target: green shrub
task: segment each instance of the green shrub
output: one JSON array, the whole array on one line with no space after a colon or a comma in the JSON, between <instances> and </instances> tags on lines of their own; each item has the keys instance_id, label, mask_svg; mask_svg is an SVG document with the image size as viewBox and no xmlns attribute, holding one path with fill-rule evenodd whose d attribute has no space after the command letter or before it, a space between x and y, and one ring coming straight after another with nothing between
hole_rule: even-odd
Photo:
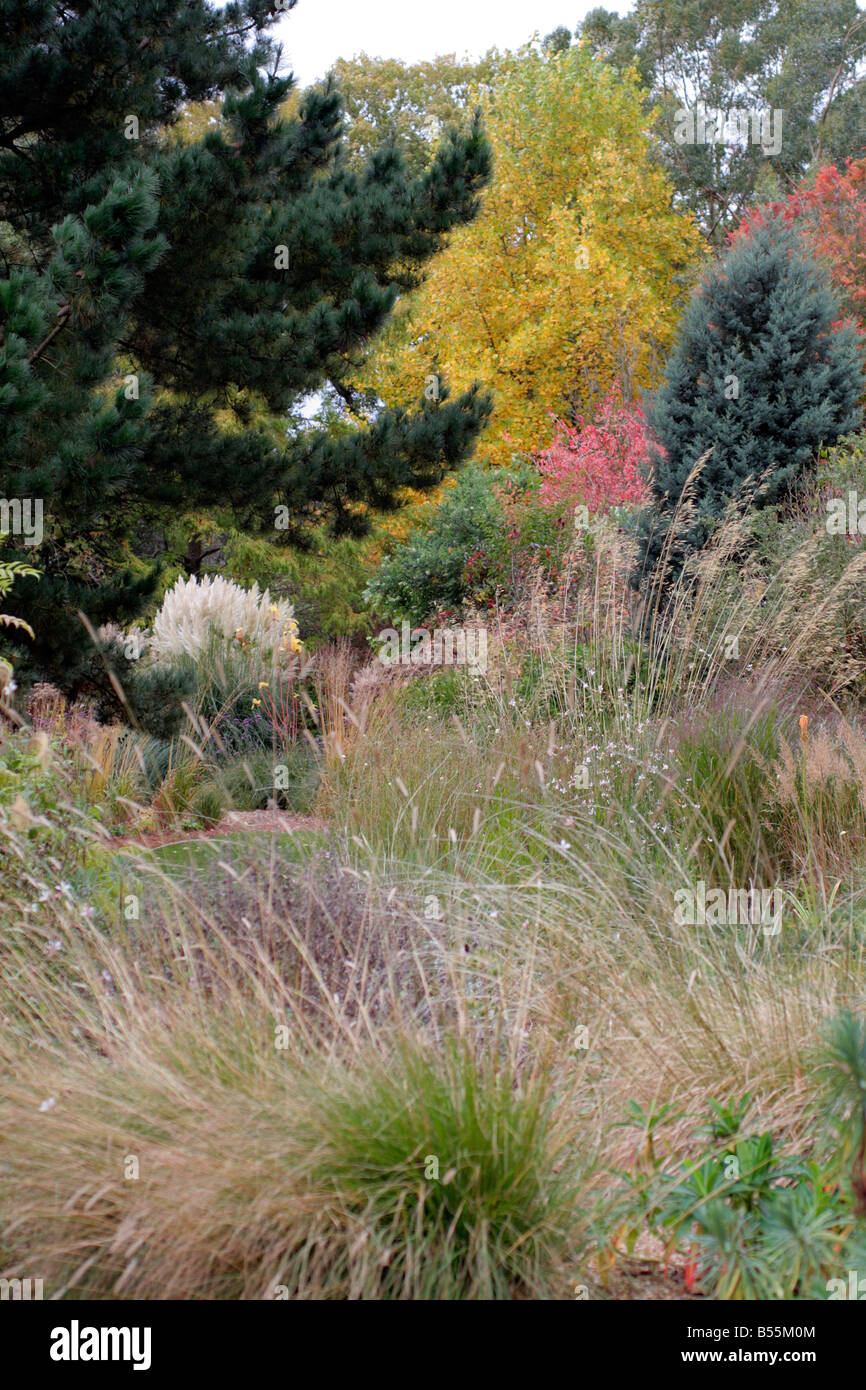
<instances>
[{"instance_id":1,"label":"green shrub","mask_svg":"<svg viewBox=\"0 0 866 1390\"><path fill-rule=\"evenodd\" d=\"M185 743L179 741L173 744L168 769L153 798L153 808L158 817L172 820L192 813L195 800L205 777L205 769L202 759Z\"/></svg>"},{"instance_id":2,"label":"green shrub","mask_svg":"<svg viewBox=\"0 0 866 1390\"><path fill-rule=\"evenodd\" d=\"M516 592L536 564L553 575L570 530L564 523L563 511L540 503L540 478L529 465L517 461L509 468L486 470L472 463L463 469L434 512L427 529L418 528L384 560L364 595L375 611L395 622L406 620L417 625L438 613L459 613L464 606L490 605L499 594Z\"/></svg>"},{"instance_id":3,"label":"green shrub","mask_svg":"<svg viewBox=\"0 0 866 1390\"><path fill-rule=\"evenodd\" d=\"M107 725L119 722L130 723L146 734L158 739L168 740L177 734L186 718L183 705L193 703L196 684L194 669L186 662L154 668L141 661L125 659L114 637L101 644L100 650L90 658L85 677L85 688L92 697L95 715L100 722Z\"/></svg>"},{"instance_id":4,"label":"green shrub","mask_svg":"<svg viewBox=\"0 0 866 1390\"><path fill-rule=\"evenodd\" d=\"M502 581L505 571L504 523L501 503L494 490L496 474L472 463L458 474L454 487L448 490L434 512L429 529L416 529L383 563L366 590L365 599L393 622L406 620L417 625L438 611L458 611L469 598L487 600ZM466 569L471 560L475 560L471 584L467 582Z\"/></svg>"}]
</instances>

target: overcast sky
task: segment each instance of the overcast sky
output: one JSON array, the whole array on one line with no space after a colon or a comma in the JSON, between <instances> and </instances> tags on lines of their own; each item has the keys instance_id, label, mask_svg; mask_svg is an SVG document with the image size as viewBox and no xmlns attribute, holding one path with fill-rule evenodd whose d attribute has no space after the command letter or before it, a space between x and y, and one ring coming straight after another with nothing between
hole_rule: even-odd
<instances>
[{"instance_id":1,"label":"overcast sky","mask_svg":"<svg viewBox=\"0 0 866 1390\"><path fill-rule=\"evenodd\" d=\"M303 86L322 78L338 57L350 58L364 51L371 56L416 61L448 53L478 57L490 48L513 49L527 41L535 30L543 37L561 24L573 31L578 20L599 4L623 14L631 7L627 0L532 0L443 0L337 0L298 0L297 7L277 22L272 32L284 45L284 60Z\"/></svg>"}]
</instances>

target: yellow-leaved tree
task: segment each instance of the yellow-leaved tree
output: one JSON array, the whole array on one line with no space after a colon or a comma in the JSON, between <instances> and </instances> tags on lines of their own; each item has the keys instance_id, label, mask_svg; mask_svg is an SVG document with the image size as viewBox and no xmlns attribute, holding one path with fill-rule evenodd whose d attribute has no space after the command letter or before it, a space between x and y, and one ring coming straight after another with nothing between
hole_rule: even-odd
<instances>
[{"instance_id":1,"label":"yellow-leaved tree","mask_svg":"<svg viewBox=\"0 0 866 1390\"><path fill-rule=\"evenodd\" d=\"M455 232L419 290L402 299L388 330L365 365L361 384L389 401L408 404L437 391L440 375L455 392L480 379L493 390L496 410L476 452L486 463L506 463L514 452L528 452L550 441L552 412L561 416L588 409L617 382L627 398L655 382L703 251L702 235L689 217L671 210L672 186L651 156L647 120L636 79L624 78L577 46L555 55L524 48L500 69L492 86L478 94L495 154L494 173L477 220Z\"/></svg>"}]
</instances>

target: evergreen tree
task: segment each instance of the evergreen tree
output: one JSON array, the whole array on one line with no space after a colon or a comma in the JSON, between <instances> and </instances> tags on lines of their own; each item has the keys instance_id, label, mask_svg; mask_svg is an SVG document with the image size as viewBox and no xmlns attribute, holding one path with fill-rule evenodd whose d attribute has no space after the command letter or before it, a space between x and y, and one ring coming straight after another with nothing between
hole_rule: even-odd
<instances>
[{"instance_id":1,"label":"evergreen tree","mask_svg":"<svg viewBox=\"0 0 866 1390\"><path fill-rule=\"evenodd\" d=\"M824 271L806 253L793 231L776 216L733 245L724 259L713 264L690 301L660 389L649 404L648 421L656 442L651 451L653 511L643 519L638 576L653 572L665 550L665 580L677 574L688 551L701 547L731 498L749 499L759 506L775 503L796 486L814 462L819 449L860 424L863 375L856 333L851 326L833 326L838 311ZM708 455L689 488L693 505L682 509L672 536L668 535L687 480L702 456Z\"/></svg>"},{"instance_id":2,"label":"evergreen tree","mask_svg":"<svg viewBox=\"0 0 866 1390\"><path fill-rule=\"evenodd\" d=\"M160 559L143 560L141 539L179 512L220 509L240 526L282 544L303 542L307 528L327 522L335 534L363 534L370 509L393 510L405 488L430 489L467 456L488 414L488 401L476 386L452 402L443 383L432 401L419 377L416 409L371 408L368 427L333 436L309 431L275 436L272 420L327 383L349 399L346 381L402 292L414 286L451 229L473 217L491 158L478 119L445 135L427 168L410 176L393 146L372 153L361 168L351 167L343 149L340 99L331 81L303 94L293 119L278 114L294 84L266 30L275 13L293 5L241 0L219 9L203 0L0 0L0 489L5 498L42 499L45 537L26 553L44 575L21 586L15 610L36 632L28 654L37 667L74 690L91 670L79 609L93 625L135 617L154 590ZM191 144L171 132L186 102L222 99L222 121ZM21 557L21 537L9 535L0 555Z\"/></svg>"}]
</instances>

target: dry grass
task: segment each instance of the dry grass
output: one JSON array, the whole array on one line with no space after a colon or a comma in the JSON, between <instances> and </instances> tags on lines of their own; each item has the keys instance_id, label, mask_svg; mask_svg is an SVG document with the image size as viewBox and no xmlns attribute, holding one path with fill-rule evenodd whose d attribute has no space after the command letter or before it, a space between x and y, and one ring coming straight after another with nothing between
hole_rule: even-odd
<instances>
[{"instance_id":1,"label":"dry grass","mask_svg":"<svg viewBox=\"0 0 866 1390\"><path fill-rule=\"evenodd\" d=\"M317 726L325 765L329 768L338 764L345 756L361 726L363 707L355 714L349 703L357 661L350 643L344 639L318 649L315 660L314 684L317 700Z\"/></svg>"},{"instance_id":2,"label":"dry grass","mask_svg":"<svg viewBox=\"0 0 866 1390\"><path fill-rule=\"evenodd\" d=\"M210 895L192 881L173 888L141 869L123 887L137 886L141 918L105 934L60 909L50 924L63 948L47 958L34 934L11 941L20 995L14 1026L5 1038L0 1183L2 1264L11 1270L35 1260L55 1298L72 1289L102 1297L262 1297L284 1283L294 1296L541 1295L564 1276L565 1250L576 1256L579 1212L559 1159L564 1149L576 1150L576 1134L561 1117L552 1123L550 1086L541 1072L517 1058L509 1030L467 1026L476 1001L464 990L462 951L443 927L435 931L393 891L385 895L356 872L325 867L293 882L265 859L222 866ZM424 1180L430 1155L442 1170ZM25 1032L35 1047L19 1048Z\"/></svg>"},{"instance_id":3,"label":"dry grass","mask_svg":"<svg viewBox=\"0 0 866 1390\"><path fill-rule=\"evenodd\" d=\"M535 588L510 623L495 621L487 677L355 684L352 652L337 645L317 657L316 686L323 781L318 809L332 836L292 847L269 836L218 850L172 877L147 860L90 858L90 870L36 911L30 901L47 873L25 832L4 821L2 847L27 869L1 913L0 1275L39 1273L52 1296L264 1298L283 1287L293 1298L561 1297L582 1278L604 1234L618 1170L631 1168L645 1135L621 1126L628 1104L673 1104L678 1114L658 1139L666 1154L685 1157L709 1100L754 1093L760 1122L808 1154L821 1148L812 1068L821 1023L846 1005L858 1009L866 983L866 895L864 885L866 734L854 713L834 709L839 691L820 644L861 579L859 559L811 610L795 587L812 562L805 552L781 576L728 583L742 537L736 517L673 593L648 649L635 641L626 538L603 530L576 550L561 595ZM779 936L746 926L677 925L674 894L703 876L713 883L779 885L785 896ZM588 787L572 780L576 766L591 770Z\"/></svg>"}]
</instances>

